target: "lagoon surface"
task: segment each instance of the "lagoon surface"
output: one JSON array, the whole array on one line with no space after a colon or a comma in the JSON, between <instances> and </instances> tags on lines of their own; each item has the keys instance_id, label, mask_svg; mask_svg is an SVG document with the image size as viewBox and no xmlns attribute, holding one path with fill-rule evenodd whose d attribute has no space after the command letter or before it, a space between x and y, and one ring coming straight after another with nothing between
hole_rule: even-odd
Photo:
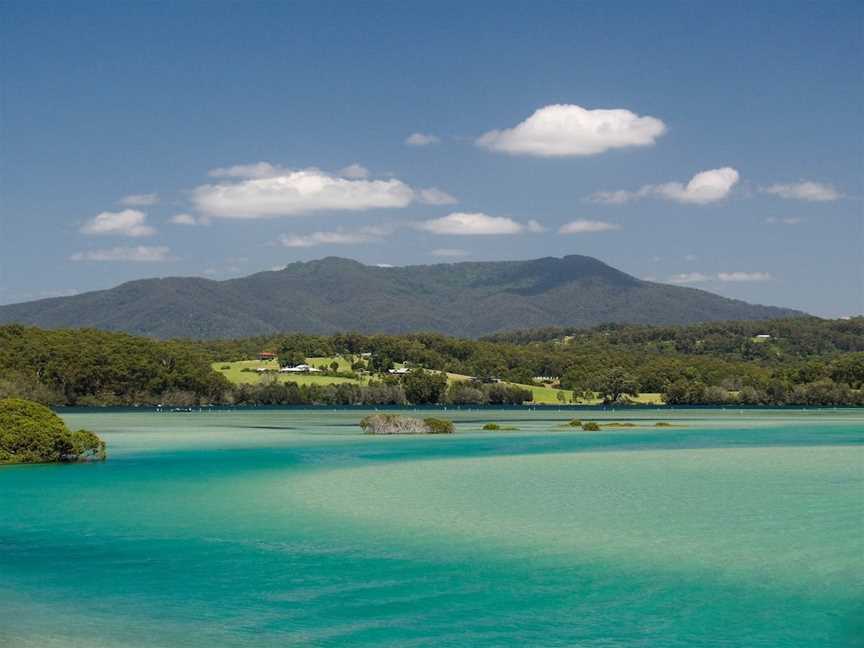
<instances>
[{"instance_id":1,"label":"lagoon surface","mask_svg":"<svg viewBox=\"0 0 864 648\"><path fill-rule=\"evenodd\" d=\"M635 410L624 413L494 410L441 412L458 423L456 436L368 437L356 427L363 410L282 410L262 411L63 413L69 427L93 429L108 441L110 458L105 464L0 467L0 646L12 648L98 647L453 646L582 646L586 647L725 646L864 646L864 411L785 411ZM560 426L572 416L603 421L632 421L641 427L589 433ZM512 432L482 432L480 427L490 420L520 428ZM683 427L653 428L660 419Z\"/></svg>"}]
</instances>

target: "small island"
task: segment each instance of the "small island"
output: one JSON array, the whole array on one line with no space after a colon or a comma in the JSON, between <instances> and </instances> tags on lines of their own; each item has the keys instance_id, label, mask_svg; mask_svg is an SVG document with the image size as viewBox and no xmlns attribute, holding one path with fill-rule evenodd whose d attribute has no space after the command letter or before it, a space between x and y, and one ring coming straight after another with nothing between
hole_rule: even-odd
<instances>
[{"instance_id":1,"label":"small island","mask_svg":"<svg viewBox=\"0 0 864 648\"><path fill-rule=\"evenodd\" d=\"M70 431L62 420L46 406L27 400L26 399L0 399L0 464L57 463L66 463L86 461L104 461L106 457L106 443L93 432L85 430Z\"/></svg>"},{"instance_id":2,"label":"small island","mask_svg":"<svg viewBox=\"0 0 864 648\"><path fill-rule=\"evenodd\" d=\"M412 435L435 434L452 434L455 430L452 421L434 418L426 418L422 419L386 413L376 413L364 417L359 423L365 434L380 435Z\"/></svg>"}]
</instances>

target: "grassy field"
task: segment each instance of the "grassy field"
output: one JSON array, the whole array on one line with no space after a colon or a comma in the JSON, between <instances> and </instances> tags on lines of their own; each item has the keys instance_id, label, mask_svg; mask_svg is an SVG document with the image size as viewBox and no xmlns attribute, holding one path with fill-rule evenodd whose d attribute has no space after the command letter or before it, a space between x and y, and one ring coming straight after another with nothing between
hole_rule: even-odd
<instances>
[{"instance_id":1,"label":"grassy field","mask_svg":"<svg viewBox=\"0 0 864 648\"><path fill-rule=\"evenodd\" d=\"M213 363L213 368L235 384L259 384L262 378L262 374L242 370L262 367L274 370L278 369L277 361L248 360L250 361L222 362ZM345 383L366 384L370 380L366 376L356 379L315 375L316 374L274 374L280 382L294 382L300 385L316 384L321 385ZM524 388L532 392L534 404L568 404L572 396L572 392L551 387L508 383ZM350 371L351 360L340 356L338 357L323 357L307 358L307 364L317 367L325 364L329 366L334 360L338 362L340 371ZM662 404L661 394L651 393L637 395L633 400L641 404ZM447 373L448 383L470 380L470 376L452 373ZM600 399L579 402L581 404L600 404ZM562 403L558 398L559 393L564 393L566 403Z\"/></svg>"},{"instance_id":2,"label":"grassy field","mask_svg":"<svg viewBox=\"0 0 864 648\"><path fill-rule=\"evenodd\" d=\"M213 368L235 384L257 384L261 382L262 374L255 372L246 372L242 369L256 369L260 367L275 370L279 368L276 360L269 361L251 360L250 361L222 362L213 363ZM345 383L352 383L361 384L369 381L365 379L355 379L307 374L266 374L270 376L275 376L279 382L294 382L301 385L314 384L323 385ZM334 358L309 358L306 363L315 366L332 362Z\"/></svg>"}]
</instances>

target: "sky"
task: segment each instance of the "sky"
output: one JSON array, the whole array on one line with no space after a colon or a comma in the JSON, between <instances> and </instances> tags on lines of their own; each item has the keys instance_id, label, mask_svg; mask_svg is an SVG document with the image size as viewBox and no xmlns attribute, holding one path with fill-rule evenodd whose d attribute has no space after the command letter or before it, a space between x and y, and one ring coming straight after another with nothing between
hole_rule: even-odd
<instances>
[{"instance_id":1,"label":"sky","mask_svg":"<svg viewBox=\"0 0 864 648\"><path fill-rule=\"evenodd\" d=\"M766 2L656 2L203 3L13 2L0 5L0 197L0 304L74 294L147 277L196 275L219 280L328 256L349 257L368 264L403 265L590 255L642 279L699 288L750 302L797 308L827 318L864 313L864 83L864 6L859 2Z\"/></svg>"}]
</instances>

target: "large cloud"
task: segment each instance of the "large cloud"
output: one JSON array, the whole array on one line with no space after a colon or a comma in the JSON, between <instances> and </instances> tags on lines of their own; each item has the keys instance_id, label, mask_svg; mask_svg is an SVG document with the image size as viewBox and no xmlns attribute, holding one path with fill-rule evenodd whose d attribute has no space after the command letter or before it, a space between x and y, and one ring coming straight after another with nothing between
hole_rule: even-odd
<instances>
[{"instance_id":1,"label":"large cloud","mask_svg":"<svg viewBox=\"0 0 864 648\"><path fill-rule=\"evenodd\" d=\"M458 235L496 235L517 234L526 231L542 231L542 225L532 220L525 224L516 221L508 217L492 216L478 212L473 213L455 212L443 217L421 222L416 226L420 229L437 234Z\"/></svg>"},{"instance_id":2,"label":"large cloud","mask_svg":"<svg viewBox=\"0 0 864 648\"><path fill-rule=\"evenodd\" d=\"M300 215L325 210L343 210L354 211L378 208L398 208L407 206L415 199L415 191L410 187L397 179L383 180L349 179L335 176L313 168L294 171L286 170L264 162L253 165L244 165L215 170L210 173L220 177L242 178L238 181L214 185L210 184L197 187L192 193L192 200L198 210L213 217L245 219Z\"/></svg>"},{"instance_id":3,"label":"large cloud","mask_svg":"<svg viewBox=\"0 0 864 648\"><path fill-rule=\"evenodd\" d=\"M652 145L666 130L665 124L658 118L647 116L640 116L626 109L588 109L572 104L559 104L542 107L525 120L512 128L487 132L476 140L476 144L493 151L517 155L528 155L544 157L579 156L595 155L616 148Z\"/></svg>"},{"instance_id":4,"label":"large cloud","mask_svg":"<svg viewBox=\"0 0 864 648\"><path fill-rule=\"evenodd\" d=\"M162 262L171 260L169 247L163 246L144 246L124 247L120 246L108 249L93 250L74 254L69 258L74 261L108 261L131 262Z\"/></svg>"},{"instance_id":5,"label":"large cloud","mask_svg":"<svg viewBox=\"0 0 864 648\"><path fill-rule=\"evenodd\" d=\"M802 181L798 183L784 184L775 184L761 188L761 191L787 199L793 199L814 202L826 202L838 200L844 196L831 185L810 181Z\"/></svg>"},{"instance_id":6,"label":"large cloud","mask_svg":"<svg viewBox=\"0 0 864 648\"><path fill-rule=\"evenodd\" d=\"M145 237L154 235L157 231L152 227L146 224L146 214L137 210L128 209L120 212L103 212L84 223L80 229L82 233L90 235L108 235L132 237Z\"/></svg>"},{"instance_id":7,"label":"large cloud","mask_svg":"<svg viewBox=\"0 0 864 648\"><path fill-rule=\"evenodd\" d=\"M607 192L597 192L588 199L593 202L611 204L622 204L643 198L652 197L665 199L687 204L694 204L703 205L722 200L727 197L740 178L738 171L730 166L708 170L695 174L686 185L679 182L670 182L662 184L648 184L635 191L622 190Z\"/></svg>"}]
</instances>

